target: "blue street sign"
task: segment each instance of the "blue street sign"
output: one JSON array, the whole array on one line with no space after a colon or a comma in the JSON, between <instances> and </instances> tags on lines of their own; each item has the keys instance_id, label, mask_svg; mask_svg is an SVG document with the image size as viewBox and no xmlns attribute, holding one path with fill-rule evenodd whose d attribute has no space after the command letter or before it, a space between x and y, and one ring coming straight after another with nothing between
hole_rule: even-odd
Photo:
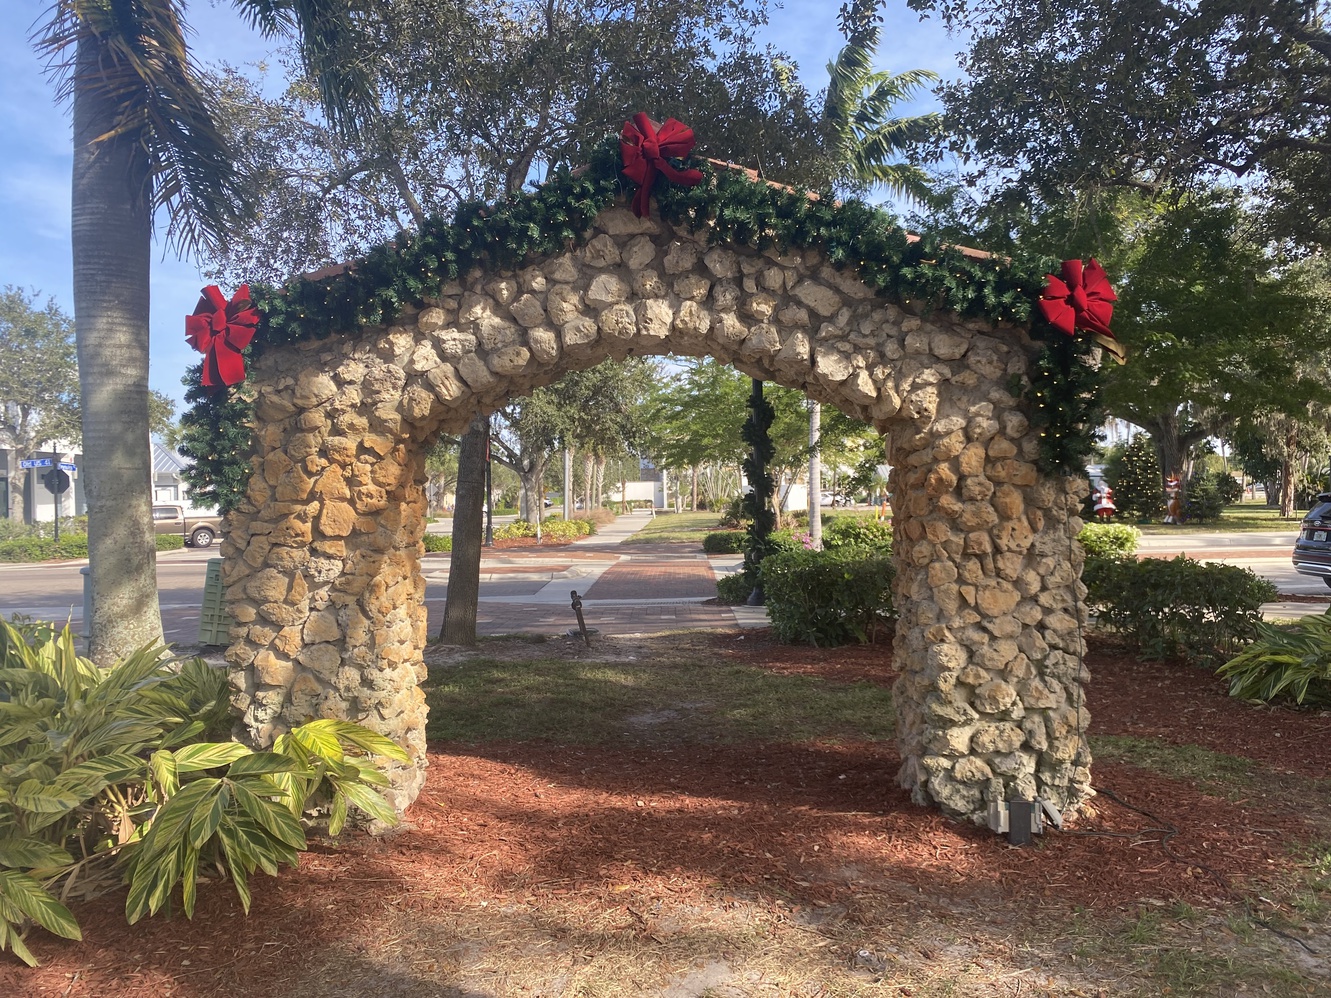
<instances>
[{"instance_id":1,"label":"blue street sign","mask_svg":"<svg viewBox=\"0 0 1331 998\"><path fill-rule=\"evenodd\" d=\"M47 467L51 467L53 462L51 458L42 458L40 459L30 459L20 461L20 468L25 469Z\"/></svg>"},{"instance_id":2,"label":"blue street sign","mask_svg":"<svg viewBox=\"0 0 1331 998\"><path fill-rule=\"evenodd\" d=\"M77 467L74 463L68 462L61 462L58 468L67 472L77 472Z\"/></svg>"}]
</instances>

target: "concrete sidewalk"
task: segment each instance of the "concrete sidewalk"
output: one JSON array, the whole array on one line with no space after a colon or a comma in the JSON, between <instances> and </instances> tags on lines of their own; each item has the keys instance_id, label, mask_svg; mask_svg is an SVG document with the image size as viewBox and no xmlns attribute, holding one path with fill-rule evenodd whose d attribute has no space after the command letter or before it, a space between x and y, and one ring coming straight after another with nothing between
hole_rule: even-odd
<instances>
[{"instance_id":1,"label":"concrete sidewalk","mask_svg":"<svg viewBox=\"0 0 1331 998\"><path fill-rule=\"evenodd\" d=\"M734 555L712 561L699 550L676 545L627 548L620 546L654 520L650 511L620 515L595 534L558 547L541 546L484 550L482 557L482 593L478 602L478 634L487 635L506 633L561 634L577 627L571 604L572 591L579 592L587 625L605 634L630 635L683 629L728 630L767 625L765 609L715 605L717 576L738 567ZM431 635L439 631L446 597L447 558L428 556L423 566L427 583L426 601Z\"/></svg>"}]
</instances>

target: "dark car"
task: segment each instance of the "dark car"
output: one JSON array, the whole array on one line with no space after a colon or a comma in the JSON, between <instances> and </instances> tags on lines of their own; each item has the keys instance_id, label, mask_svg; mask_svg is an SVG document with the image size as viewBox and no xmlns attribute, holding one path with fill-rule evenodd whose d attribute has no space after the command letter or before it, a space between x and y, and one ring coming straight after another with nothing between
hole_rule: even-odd
<instances>
[{"instance_id":1,"label":"dark car","mask_svg":"<svg viewBox=\"0 0 1331 998\"><path fill-rule=\"evenodd\" d=\"M1318 494L1312 507L1302 523L1300 533L1295 545L1292 558L1295 569L1302 574L1320 577L1327 586L1331 588L1331 492Z\"/></svg>"}]
</instances>

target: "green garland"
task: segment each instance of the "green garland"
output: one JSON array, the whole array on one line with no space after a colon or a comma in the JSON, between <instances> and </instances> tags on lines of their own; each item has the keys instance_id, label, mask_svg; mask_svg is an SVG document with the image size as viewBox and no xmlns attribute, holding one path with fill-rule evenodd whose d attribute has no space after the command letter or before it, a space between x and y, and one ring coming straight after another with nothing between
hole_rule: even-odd
<instances>
[{"instance_id":1,"label":"green garland","mask_svg":"<svg viewBox=\"0 0 1331 998\"><path fill-rule=\"evenodd\" d=\"M759 587L759 567L764 559L776 551L772 536L777 522L772 501L775 494L775 482L769 470L776 451L769 432L775 418L775 409L758 387L750 396L746 404L751 413L741 429L741 438L751 448L741 464L750 489L743 497L742 507L750 522L747 531L743 572L747 581L754 587Z\"/></svg>"},{"instance_id":2,"label":"green garland","mask_svg":"<svg viewBox=\"0 0 1331 998\"><path fill-rule=\"evenodd\" d=\"M1099 424L1085 422L1096 412L1097 372L1065 362L1067 352L1084 353L1085 339L1071 340L1048 324L1033 306L1056 262L1050 258L1010 260L970 256L928 235L912 243L892 215L855 199L838 202L829 190L818 194L776 186L703 163L704 183L684 189L659 178L654 192L663 219L695 230L710 225L710 241L766 249L819 248L836 267L854 266L860 278L881 295L921 314L940 309L966 316L1031 325L1032 335L1049 343L1021 394L1046 433L1040 463L1047 473L1082 474ZM585 169L558 171L536 190L514 195L495 205L463 204L452 223L430 218L419 232L402 232L337 275L316 279L295 278L280 286L251 284L251 297L263 317L250 348L251 359L267 348L391 323L405 306L417 306L474 268L516 268L533 258L556 254L580 242L597 215L634 187L623 177L617 136L596 147ZM213 470L198 470L199 486L223 502L237 502L249 464L238 458L218 459L235 434L229 421L246 410L234 388L214 393L190 392L193 409L185 418L200 436L189 446L197 463L203 453ZM216 427L216 436L205 440L206 427ZM197 386L197 372L185 383Z\"/></svg>"}]
</instances>

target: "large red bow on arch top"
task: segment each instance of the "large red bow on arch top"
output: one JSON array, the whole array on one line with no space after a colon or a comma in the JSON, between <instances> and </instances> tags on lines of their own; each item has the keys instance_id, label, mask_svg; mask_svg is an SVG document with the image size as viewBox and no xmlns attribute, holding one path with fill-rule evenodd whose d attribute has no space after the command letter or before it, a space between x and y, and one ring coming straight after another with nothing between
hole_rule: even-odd
<instances>
[{"instance_id":1,"label":"large red bow on arch top","mask_svg":"<svg viewBox=\"0 0 1331 998\"><path fill-rule=\"evenodd\" d=\"M259 320L259 312L252 306L248 284L243 284L229 302L216 284L205 287L193 314L186 317L186 337L191 346L205 355L201 382L205 387L214 388L238 384L245 379L243 351L251 342Z\"/></svg>"},{"instance_id":2,"label":"large red bow on arch top","mask_svg":"<svg viewBox=\"0 0 1331 998\"><path fill-rule=\"evenodd\" d=\"M1093 258L1084 266L1080 259L1063 261L1060 277L1050 274L1038 303L1047 321L1071 337L1077 328L1086 331L1120 363L1125 361L1126 353L1111 331L1109 325L1117 297L1102 266Z\"/></svg>"},{"instance_id":3,"label":"large red bow on arch top","mask_svg":"<svg viewBox=\"0 0 1331 998\"><path fill-rule=\"evenodd\" d=\"M681 170L669 164L668 158L681 158L689 155L695 144L693 130L672 117L659 127L644 112L636 113L632 122L626 120L621 135L621 152L624 164L623 173L640 185L631 205L637 217L647 217L650 212L650 198L653 185L658 172L663 174L672 182L686 186L695 186L703 180L702 172L692 168Z\"/></svg>"}]
</instances>

